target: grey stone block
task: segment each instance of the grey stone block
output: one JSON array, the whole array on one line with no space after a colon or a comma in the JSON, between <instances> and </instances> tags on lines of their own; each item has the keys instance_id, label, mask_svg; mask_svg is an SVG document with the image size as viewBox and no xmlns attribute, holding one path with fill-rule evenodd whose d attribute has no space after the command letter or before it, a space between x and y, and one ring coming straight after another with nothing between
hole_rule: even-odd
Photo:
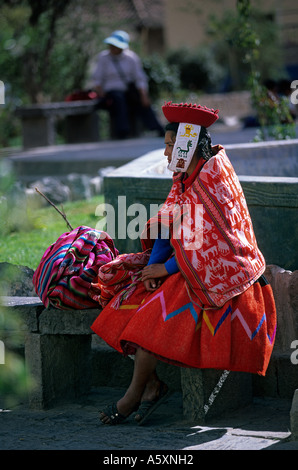
<instances>
[{"instance_id":1,"label":"grey stone block","mask_svg":"<svg viewBox=\"0 0 298 470\"><path fill-rule=\"evenodd\" d=\"M87 335L43 335L31 333L26 337L25 350L26 364L34 382L34 386L29 395L29 403L31 408L40 409L48 408L59 402L75 398L89 391L91 384L91 337Z\"/></svg>"},{"instance_id":2,"label":"grey stone block","mask_svg":"<svg viewBox=\"0 0 298 470\"><path fill-rule=\"evenodd\" d=\"M63 335L92 335L91 325L100 313L100 308L96 309L76 310L60 310L51 308L49 309L44 309L39 318L39 331L41 334L56 335L58 334Z\"/></svg>"},{"instance_id":3,"label":"grey stone block","mask_svg":"<svg viewBox=\"0 0 298 470\"><path fill-rule=\"evenodd\" d=\"M205 400L205 396L203 384L203 379L202 370L181 369L181 383L183 398L183 414L186 418L190 420L195 421L199 424L205 424L205 414L204 410Z\"/></svg>"},{"instance_id":4,"label":"grey stone block","mask_svg":"<svg viewBox=\"0 0 298 470\"><path fill-rule=\"evenodd\" d=\"M4 294L7 296L36 296L33 285L32 280L34 270L29 268L25 266L20 266L14 265L10 263L4 262L0 262L0 293ZM19 197L21 198L23 193L20 192Z\"/></svg>"},{"instance_id":5,"label":"grey stone block","mask_svg":"<svg viewBox=\"0 0 298 470\"><path fill-rule=\"evenodd\" d=\"M291 399L296 388L298 388L298 366L291 362L291 355L292 351L281 352L277 351L273 351L265 377L257 376L253 376L253 390L254 396L264 397L262 396Z\"/></svg>"},{"instance_id":6,"label":"grey stone block","mask_svg":"<svg viewBox=\"0 0 298 470\"><path fill-rule=\"evenodd\" d=\"M40 147L54 145L56 136L55 127L55 121L53 116L35 116L33 117L24 117L22 121L23 143L24 148Z\"/></svg>"},{"instance_id":7,"label":"grey stone block","mask_svg":"<svg viewBox=\"0 0 298 470\"><path fill-rule=\"evenodd\" d=\"M225 145L227 153L238 175L245 175L284 176L292 177L297 176L298 172L297 147L298 143L298 139L287 139L283 140L277 140L258 142L250 142L238 144ZM282 159L282 167L281 164L281 157Z\"/></svg>"},{"instance_id":8,"label":"grey stone block","mask_svg":"<svg viewBox=\"0 0 298 470\"><path fill-rule=\"evenodd\" d=\"M291 429L292 437L293 439L298 441L298 389L296 389L294 395L291 409L290 413Z\"/></svg>"},{"instance_id":9,"label":"grey stone block","mask_svg":"<svg viewBox=\"0 0 298 470\"><path fill-rule=\"evenodd\" d=\"M21 118L23 133L23 148L30 148L54 145L56 137L55 124L57 119L66 118L67 138L69 143L80 142L95 142L99 141L99 130L98 117L95 108L95 103L91 101L87 100L85 101L61 102L52 103L36 104L29 106L20 107L16 109L16 115Z\"/></svg>"},{"instance_id":10,"label":"grey stone block","mask_svg":"<svg viewBox=\"0 0 298 470\"><path fill-rule=\"evenodd\" d=\"M252 379L251 374L236 372L231 372L208 369L181 369L181 382L183 397L183 413L186 418L190 420L195 421L199 424L203 424L213 418L246 406L252 403Z\"/></svg>"},{"instance_id":11,"label":"grey stone block","mask_svg":"<svg viewBox=\"0 0 298 470\"><path fill-rule=\"evenodd\" d=\"M21 321L21 328L23 331L38 332L39 327L38 324L38 320L39 316L44 309L42 302L40 301L38 297L12 297L2 296L1 299L0 304L9 311L17 315Z\"/></svg>"},{"instance_id":12,"label":"grey stone block","mask_svg":"<svg viewBox=\"0 0 298 470\"><path fill-rule=\"evenodd\" d=\"M292 342L298 338L298 272L297 270L293 272L275 265L268 265L265 272L265 276L271 285L273 291L277 313L277 329L274 349L280 352L285 352L289 351Z\"/></svg>"},{"instance_id":13,"label":"grey stone block","mask_svg":"<svg viewBox=\"0 0 298 470\"><path fill-rule=\"evenodd\" d=\"M46 310L39 298L6 297L1 300L10 315L13 311L22 320L25 348L25 360L30 375L33 379L34 387L29 390L29 403L32 408L40 409L47 408L60 401L74 398L88 392L91 385L91 340L92 332L90 328L95 318L100 314L100 309L72 310L67 311L50 308Z\"/></svg>"}]
</instances>

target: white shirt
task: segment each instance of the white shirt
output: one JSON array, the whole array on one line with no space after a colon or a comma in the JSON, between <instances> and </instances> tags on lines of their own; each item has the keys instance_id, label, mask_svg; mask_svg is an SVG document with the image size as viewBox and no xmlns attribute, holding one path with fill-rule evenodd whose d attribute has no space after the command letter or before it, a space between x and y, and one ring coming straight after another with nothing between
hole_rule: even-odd
<instances>
[{"instance_id":1,"label":"white shirt","mask_svg":"<svg viewBox=\"0 0 298 470\"><path fill-rule=\"evenodd\" d=\"M94 86L101 86L104 92L115 90L125 91L127 88L127 83L134 82L137 88L141 89L148 90L148 85L147 78L138 55L129 49L124 49L120 55L112 55L109 50L102 51L97 57L97 64L93 76L93 82ZM125 82L119 73L117 66L114 62L118 62L119 66L123 73L121 74L125 76Z\"/></svg>"}]
</instances>

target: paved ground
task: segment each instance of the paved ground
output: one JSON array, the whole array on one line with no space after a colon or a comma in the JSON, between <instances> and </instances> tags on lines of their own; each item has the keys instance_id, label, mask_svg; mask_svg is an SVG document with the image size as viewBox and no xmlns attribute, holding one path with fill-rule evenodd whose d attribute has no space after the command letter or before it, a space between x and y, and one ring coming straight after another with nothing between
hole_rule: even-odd
<instances>
[{"instance_id":1,"label":"paved ground","mask_svg":"<svg viewBox=\"0 0 298 470\"><path fill-rule=\"evenodd\" d=\"M255 400L254 404L241 410L209 422L204 426L184 421L182 413L182 398L179 392L173 393L165 403L161 405L142 427L135 425L132 417L122 424L117 426L102 425L98 418L98 410L106 404L118 399L124 390L102 387L95 390L87 397L75 403L65 404L46 411L30 411L26 405L21 405L10 411L4 410L0 413L0 450L100 450L102 458L111 455L111 450L116 456L128 455L127 451L153 451L167 455L171 451L175 454L183 452L190 453L200 450L298 450L298 442L291 441L290 426L290 400L260 399Z\"/></svg>"}]
</instances>

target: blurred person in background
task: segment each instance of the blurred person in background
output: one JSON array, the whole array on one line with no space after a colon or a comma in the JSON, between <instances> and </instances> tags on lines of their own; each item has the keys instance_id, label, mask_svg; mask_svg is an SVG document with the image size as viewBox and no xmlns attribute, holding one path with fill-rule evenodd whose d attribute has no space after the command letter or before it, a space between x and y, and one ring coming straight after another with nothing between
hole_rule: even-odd
<instances>
[{"instance_id":1,"label":"blurred person in background","mask_svg":"<svg viewBox=\"0 0 298 470\"><path fill-rule=\"evenodd\" d=\"M137 54L129 49L129 35L124 31L115 31L103 41L110 47L98 54L96 61L96 65L93 76L93 87L98 94L100 99L98 108L107 109L110 113L114 127L115 138L122 139L132 136L132 131L131 116L139 117L146 128L152 131L157 131L159 136L163 136L164 132L163 128L157 119L152 109L148 92L148 84L147 77L143 69L141 61Z\"/></svg>"}]
</instances>

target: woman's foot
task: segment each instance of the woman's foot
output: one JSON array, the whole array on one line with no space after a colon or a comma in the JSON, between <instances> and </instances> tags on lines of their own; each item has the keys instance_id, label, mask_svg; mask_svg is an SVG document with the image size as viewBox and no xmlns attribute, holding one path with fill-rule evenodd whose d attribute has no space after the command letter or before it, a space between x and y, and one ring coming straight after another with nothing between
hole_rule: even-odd
<instances>
[{"instance_id":1,"label":"woman's foot","mask_svg":"<svg viewBox=\"0 0 298 470\"><path fill-rule=\"evenodd\" d=\"M156 374L152 374L152 376L146 385L146 386L141 398L141 402L146 401L152 401L158 398L159 395L162 387L166 385L160 380Z\"/></svg>"},{"instance_id":2,"label":"woman's foot","mask_svg":"<svg viewBox=\"0 0 298 470\"><path fill-rule=\"evenodd\" d=\"M112 410L109 407L100 413L100 419L105 424L111 424L116 421L115 415L117 417L117 422L122 421L128 417L132 412L137 410L142 400L154 400L159 394L160 382L155 371L157 363L157 359L149 353L139 348L138 348L135 355L134 370L132 380L125 394L117 403Z\"/></svg>"},{"instance_id":3,"label":"woman's foot","mask_svg":"<svg viewBox=\"0 0 298 470\"><path fill-rule=\"evenodd\" d=\"M118 405L114 403L112 404L107 406L99 413L100 419L101 420L103 424L110 424L114 425L117 424L121 424L126 418L125 416L119 413L117 406Z\"/></svg>"},{"instance_id":4,"label":"woman's foot","mask_svg":"<svg viewBox=\"0 0 298 470\"><path fill-rule=\"evenodd\" d=\"M140 402L129 398L126 393L116 404L109 405L103 410L99 414L101 420L103 424L120 424L134 412L138 409Z\"/></svg>"},{"instance_id":5,"label":"woman's foot","mask_svg":"<svg viewBox=\"0 0 298 470\"><path fill-rule=\"evenodd\" d=\"M145 421L151 414L164 400L168 396L169 390L167 385L163 381L158 381L156 384L152 383L147 385L141 400L141 403L136 414L135 415L135 419L139 424L143 424Z\"/></svg>"}]
</instances>

